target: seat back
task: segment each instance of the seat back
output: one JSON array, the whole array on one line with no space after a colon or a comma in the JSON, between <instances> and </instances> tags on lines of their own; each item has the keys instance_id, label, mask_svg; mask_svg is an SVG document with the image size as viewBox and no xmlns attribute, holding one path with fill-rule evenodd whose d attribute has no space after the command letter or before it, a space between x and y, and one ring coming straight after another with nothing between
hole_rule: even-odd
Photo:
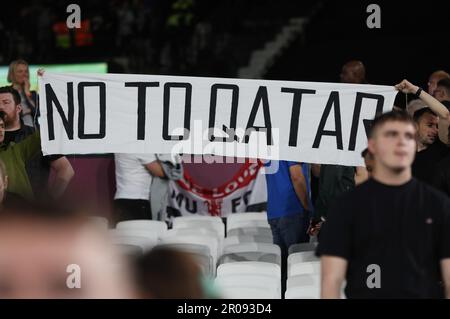
<instances>
[{"instance_id":1,"label":"seat back","mask_svg":"<svg viewBox=\"0 0 450 319\"><path fill-rule=\"evenodd\" d=\"M148 231L148 232L155 233L159 239L164 235L168 228L168 227L166 223L161 221L145 220L127 220L129 221L124 221L120 222L116 225L116 229L132 229Z\"/></svg>"},{"instance_id":2,"label":"seat back","mask_svg":"<svg viewBox=\"0 0 450 319\"><path fill-rule=\"evenodd\" d=\"M313 261L309 262L305 262L295 263L288 265L288 277L305 274L320 274L320 272L321 266L320 261Z\"/></svg>"},{"instance_id":3,"label":"seat back","mask_svg":"<svg viewBox=\"0 0 450 319\"><path fill-rule=\"evenodd\" d=\"M242 275L249 274L272 276L281 279L281 269L279 265L274 263L261 262L255 261L248 261L246 262L232 262L219 265L217 269L217 277L238 274Z\"/></svg>"}]
</instances>

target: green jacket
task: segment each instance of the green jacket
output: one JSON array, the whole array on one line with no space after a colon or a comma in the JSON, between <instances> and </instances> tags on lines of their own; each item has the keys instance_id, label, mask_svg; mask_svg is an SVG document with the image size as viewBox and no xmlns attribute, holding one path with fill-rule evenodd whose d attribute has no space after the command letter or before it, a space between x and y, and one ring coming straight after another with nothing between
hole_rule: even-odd
<instances>
[{"instance_id":1,"label":"green jacket","mask_svg":"<svg viewBox=\"0 0 450 319\"><path fill-rule=\"evenodd\" d=\"M27 199L33 199L33 193L26 169L26 162L30 160L41 151L40 136L38 131L29 136L21 142L17 143L12 142L8 145L0 144L0 159L4 162L6 169L6 174L8 177L8 192L17 194Z\"/></svg>"}]
</instances>

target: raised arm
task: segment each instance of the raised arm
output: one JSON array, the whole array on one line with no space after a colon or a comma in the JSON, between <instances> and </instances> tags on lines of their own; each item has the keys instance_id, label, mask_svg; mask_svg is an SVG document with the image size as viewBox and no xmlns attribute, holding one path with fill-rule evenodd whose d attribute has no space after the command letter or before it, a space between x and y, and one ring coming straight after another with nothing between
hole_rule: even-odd
<instances>
[{"instance_id":1,"label":"raised arm","mask_svg":"<svg viewBox=\"0 0 450 319\"><path fill-rule=\"evenodd\" d=\"M450 121L450 113L448 109L440 102L432 96L423 90L421 90L418 96L428 107L443 119ZM396 89L404 93L411 94L417 94L420 88L406 80L403 80L402 82L396 85Z\"/></svg>"}]
</instances>

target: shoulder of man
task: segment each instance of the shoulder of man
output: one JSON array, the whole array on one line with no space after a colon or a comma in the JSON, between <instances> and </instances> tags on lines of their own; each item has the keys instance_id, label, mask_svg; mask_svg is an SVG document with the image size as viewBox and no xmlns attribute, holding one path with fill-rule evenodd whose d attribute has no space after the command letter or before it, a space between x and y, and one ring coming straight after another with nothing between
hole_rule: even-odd
<instances>
[{"instance_id":1,"label":"shoulder of man","mask_svg":"<svg viewBox=\"0 0 450 319\"><path fill-rule=\"evenodd\" d=\"M438 208L439 207L450 207L450 199L446 194L432 186L424 182L417 180L416 181L417 185L417 189L421 192L422 198L427 201L424 205L432 205L436 204Z\"/></svg>"},{"instance_id":2,"label":"shoulder of man","mask_svg":"<svg viewBox=\"0 0 450 319\"><path fill-rule=\"evenodd\" d=\"M330 205L335 205L338 201L341 206L352 206L356 204L360 199L364 199L366 195L370 195L372 192L370 189L370 181L366 181L358 186L349 189L340 193L331 201Z\"/></svg>"},{"instance_id":3,"label":"shoulder of man","mask_svg":"<svg viewBox=\"0 0 450 319\"><path fill-rule=\"evenodd\" d=\"M14 142L17 144L18 143L25 139L27 137L31 135L35 132L35 129L33 127L26 125L22 123L20 130L18 132Z\"/></svg>"},{"instance_id":4,"label":"shoulder of man","mask_svg":"<svg viewBox=\"0 0 450 319\"><path fill-rule=\"evenodd\" d=\"M432 146L435 150L436 151L440 153L438 154L446 155L450 153L450 147L449 147L443 143L438 139L432 144Z\"/></svg>"}]
</instances>

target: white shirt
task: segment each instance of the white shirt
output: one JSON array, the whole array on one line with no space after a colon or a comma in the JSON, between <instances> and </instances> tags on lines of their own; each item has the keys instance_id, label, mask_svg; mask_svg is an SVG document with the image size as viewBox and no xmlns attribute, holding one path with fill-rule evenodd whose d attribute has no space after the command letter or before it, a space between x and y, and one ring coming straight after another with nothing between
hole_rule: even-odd
<instances>
[{"instance_id":1,"label":"white shirt","mask_svg":"<svg viewBox=\"0 0 450 319\"><path fill-rule=\"evenodd\" d=\"M149 200L150 196L150 188L152 180L152 176L145 166L146 165L156 160L155 154L115 154L116 190L115 199L142 199Z\"/></svg>"}]
</instances>

